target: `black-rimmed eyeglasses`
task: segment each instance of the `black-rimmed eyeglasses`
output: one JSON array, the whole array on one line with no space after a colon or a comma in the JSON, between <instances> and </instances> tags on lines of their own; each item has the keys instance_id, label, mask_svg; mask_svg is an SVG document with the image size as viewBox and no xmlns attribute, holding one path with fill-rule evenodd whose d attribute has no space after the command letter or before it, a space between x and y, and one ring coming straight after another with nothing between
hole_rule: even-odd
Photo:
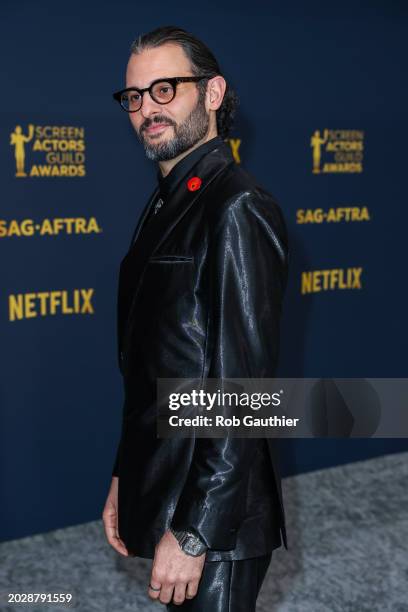
<instances>
[{"instance_id":1,"label":"black-rimmed eyeglasses","mask_svg":"<svg viewBox=\"0 0 408 612\"><path fill-rule=\"evenodd\" d=\"M196 82L209 77L203 76L187 76L185 77L174 77L154 80L149 87L142 89L131 87L123 89L117 92L113 93L113 98L118 101L123 109L127 112L137 112L142 106L144 92L148 91L153 100L160 104L166 104L172 101L176 94L176 89L178 84L184 82Z\"/></svg>"}]
</instances>

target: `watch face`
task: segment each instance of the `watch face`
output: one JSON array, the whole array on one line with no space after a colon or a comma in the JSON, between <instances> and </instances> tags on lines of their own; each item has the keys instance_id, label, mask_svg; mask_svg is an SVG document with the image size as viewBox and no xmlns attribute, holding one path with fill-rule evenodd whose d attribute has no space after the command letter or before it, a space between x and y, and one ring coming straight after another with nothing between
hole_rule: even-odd
<instances>
[{"instance_id":1,"label":"watch face","mask_svg":"<svg viewBox=\"0 0 408 612\"><path fill-rule=\"evenodd\" d=\"M206 546L196 537L191 535L186 537L182 545L182 549L188 554L194 556L198 556L202 554L206 550Z\"/></svg>"},{"instance_id":2,"label":"watch face","mask_svg":"<svg viewBox=\"0 0 408 612\"><path fill-rule=\"evenodd\" d=\"M199 556L204 553L207 549L207 547L203 541L197 535L190 531L179 531L171 529L172 532L178 541L180 548L187 554L194 556Z\"/></svg>"}]
</instances>

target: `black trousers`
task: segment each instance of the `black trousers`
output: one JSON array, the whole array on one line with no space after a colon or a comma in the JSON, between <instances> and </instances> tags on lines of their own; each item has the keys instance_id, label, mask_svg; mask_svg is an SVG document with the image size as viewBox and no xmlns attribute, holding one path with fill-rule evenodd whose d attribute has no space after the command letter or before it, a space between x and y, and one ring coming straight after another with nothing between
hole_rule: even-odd
<instances>
[{"instance_id":1,"label":"black trousers","mask_svg":"<svg viewBox=\"0 0 408 612\"><path fill-rule=\"evenodd\" d=\"M272 557L272 552L262 556L248 559L231 561L219 561L205 562L197 593L193 599L186 599L182 605L167 604L167 610L174 612L180 610L187 612L255 612L256 608L256 600Z\"/></svg>"}]
</instances>

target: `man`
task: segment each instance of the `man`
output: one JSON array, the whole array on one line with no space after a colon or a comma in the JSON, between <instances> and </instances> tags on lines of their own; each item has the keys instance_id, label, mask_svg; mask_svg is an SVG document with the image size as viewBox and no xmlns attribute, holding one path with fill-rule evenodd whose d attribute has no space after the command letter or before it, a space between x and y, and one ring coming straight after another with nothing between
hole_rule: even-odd
<instances>
[{"instance_id":1,"label":"man","mask_svg":"<svg viewBox=\"0 0 408 612\"><path fill-rule=\"evenodd\" d=\"M141 216L128 252L121 263L118 302L119 362L124 381L125 396L121 436L103 518L107 539L119 553L153 559L148 595L173 610L176 605L189 611L255 611L255 602L275 547L287 546L280 478L272 440L231 438L205 439L156 437L156 378L272 378L277 364L281 304L286 283L288 251L286 229L281 210L271 195L236 163L226 142L237 98L222 75L215 57L201 41L180 28L167 26L140 37L133 44L126 74L126 88L113 95L126 111L149 159L159 162L158 184Z\"/></svg>"}]
</instances>

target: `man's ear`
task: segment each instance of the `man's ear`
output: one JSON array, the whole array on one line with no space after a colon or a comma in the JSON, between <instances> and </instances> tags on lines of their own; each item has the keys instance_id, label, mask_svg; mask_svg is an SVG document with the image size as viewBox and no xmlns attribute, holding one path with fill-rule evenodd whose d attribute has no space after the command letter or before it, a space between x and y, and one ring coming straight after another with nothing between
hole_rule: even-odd
<instances>
[{"instance_id":1,"label":"man's ear","mask_svg":"<svg viewBox=\"0 0 408 612\"><path fill-rule=\"evenodd\" d=\"M207 85L206 100L206 107L207 111L212 110L216 111L221 106L226 89L227 85L225 79L221 75L217 75L208 81Z\"/></svg>"}]
</instances>

